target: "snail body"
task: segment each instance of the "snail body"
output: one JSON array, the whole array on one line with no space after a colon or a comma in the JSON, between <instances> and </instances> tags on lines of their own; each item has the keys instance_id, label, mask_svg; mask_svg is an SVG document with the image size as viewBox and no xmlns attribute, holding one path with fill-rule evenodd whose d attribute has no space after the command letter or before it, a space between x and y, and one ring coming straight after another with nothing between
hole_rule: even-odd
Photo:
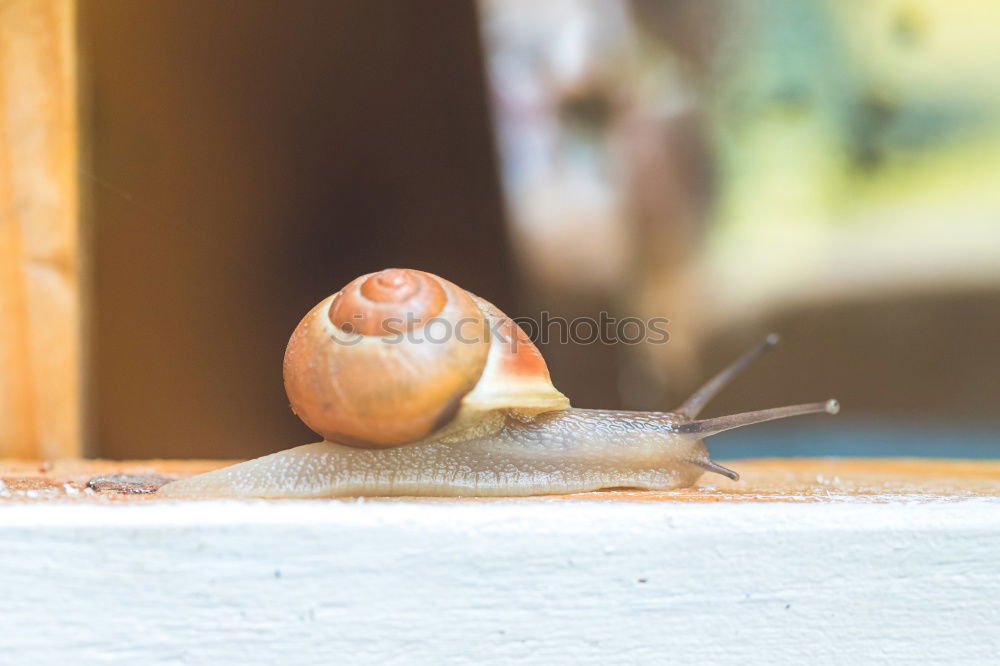
<instances>
[{"instance_id":1,"label":"snail body","mask_svg":"<svg viewBox=\"0 0 1000 666\"><path fill-rule=\"evenodd\" d=\"M788 416L839 410L836 400L698 420L699 411L729 380L778 341L772 335L706 384L678 409L667 413L577 409L553 386L541 354L517 325L491 304L434 275L406 269L390 269L361 277L315 307L298 325L285 352L284 382L293 410L325 441L294 448L165 485L158 492L170 496L309 498L344 496L515 496L570 493L622 487L665 490L693 485L706 470L737 479L739 475L711 461L703 438L724 430Z\"/></svg>"}]
</instances>

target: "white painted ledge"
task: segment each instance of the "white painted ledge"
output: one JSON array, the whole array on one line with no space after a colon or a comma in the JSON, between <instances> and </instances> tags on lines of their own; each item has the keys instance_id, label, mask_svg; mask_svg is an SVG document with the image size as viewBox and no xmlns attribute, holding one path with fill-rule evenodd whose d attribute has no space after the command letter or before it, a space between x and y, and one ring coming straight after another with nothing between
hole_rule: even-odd
<instances>
[{"instance_id":1,"label":"white painted ledge","mask_svg":"<svg viewBox=\"0 0 1000 666\"><path fill-rule=\"evenodd\" d=\"M480 502L155 502L118 505L45 503L0 505L0 664L81 663L194 664L390 664L493 663L565 664L986 663L1000 655L1000 501L988 499L903 503L716 503L539 501L535 500Z\"/></svg>"}]
</instances>

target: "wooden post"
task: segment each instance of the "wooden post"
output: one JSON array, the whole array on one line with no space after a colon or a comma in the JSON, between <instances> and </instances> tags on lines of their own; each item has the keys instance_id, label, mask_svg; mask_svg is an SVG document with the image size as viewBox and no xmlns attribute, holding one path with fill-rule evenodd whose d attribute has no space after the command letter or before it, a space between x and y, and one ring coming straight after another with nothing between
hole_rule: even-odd
<instances>
[{"instance_id":1,"label":"wooden post","mask_svg":"<svg viewBox=\"0 0 1000 666\"><path fill-rule=\"evenodd\" d=\"M75 0L4 0L0 5L0 455L39 458L78 456L81 452L81 298L79 261L78 136L76 95Z\"/></svg>"}]
</instances>

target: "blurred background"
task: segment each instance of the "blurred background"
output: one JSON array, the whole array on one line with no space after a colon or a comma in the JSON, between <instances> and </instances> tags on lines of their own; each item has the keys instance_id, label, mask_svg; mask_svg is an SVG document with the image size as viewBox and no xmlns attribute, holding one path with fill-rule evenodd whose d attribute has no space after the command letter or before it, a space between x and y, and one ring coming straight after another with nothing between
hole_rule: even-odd
<instances>
[{"instance_id":1,"label":"blurred background","mask_svg":"<svg viewBox=\"0 0 1000 666\"><path fill-rule=\"evenodd\" d=\"M81 181L87 274L83 433L87 455L119 458L255 456L317 439L289 411L281 383L281 358L289 333L310 307L361 273L396 265L433 271L496 303L511 316L667 317L672 340L665 345L544 345L554 382L579 407L665 409L675 406L710 375L773 329L785 343L720 396L707 415L838 397L844 409L836 419L817 417L743 430L713 438L713 457L863 455L1000 457L1000 70L999 5L972 0L507 0L409 2L378 0L224 2L196 0L78 0L79 102L83 149Z\"/></svg>"}]
</instances>

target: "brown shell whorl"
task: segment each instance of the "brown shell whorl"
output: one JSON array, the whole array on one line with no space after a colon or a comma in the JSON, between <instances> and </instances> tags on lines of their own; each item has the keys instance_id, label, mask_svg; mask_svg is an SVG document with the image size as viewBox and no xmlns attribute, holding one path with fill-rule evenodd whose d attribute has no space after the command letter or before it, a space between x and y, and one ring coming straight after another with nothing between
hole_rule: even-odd
<instances>
[{"instance_id":1,"label":"brown shell whorl","mask_svg":"<svg viewBox=\"0 0 1000 666\"><path fill-rule=\"evenodd\" d=\"M387 269L380 272L359 277L343 288L335 297L329 311L330 320L336 326L349 333L354 332L368 336L383 336L401 333L424 324L429 320L440 315L447 301L447 295L441 285L429 274L407 269Z\"/></svg>"},{"instance_id":2,"label":"brown shell whorl","mask_svg":"<svg viewBox=\"0 0 1000 666\"><path fill-rule=\"evenodd\" d=\"M451 419L464 396L475 387L486 364L490 346L486 318L467 292L446 280L418 270L390 269L358 278L311 310L292 334L284 358L284 383L293 411L311 428L330 441L369 447L392 446L420 439Z\"/></svg>"}]
</instances>

